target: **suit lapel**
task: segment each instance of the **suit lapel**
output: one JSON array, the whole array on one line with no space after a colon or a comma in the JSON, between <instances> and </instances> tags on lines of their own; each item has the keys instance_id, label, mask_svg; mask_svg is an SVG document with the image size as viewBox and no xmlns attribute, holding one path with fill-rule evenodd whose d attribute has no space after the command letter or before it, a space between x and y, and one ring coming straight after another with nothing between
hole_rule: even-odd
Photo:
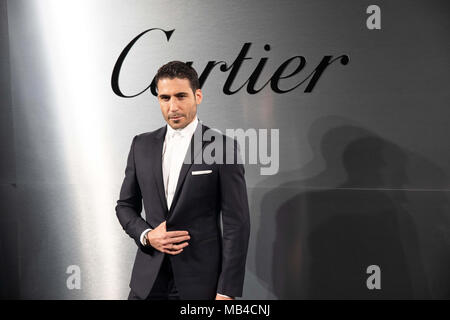
<instances>
[{"instance_id":1,"label":"suit lapel","mask_svg":"<svg viewBox=\"0 0 450 320\"><path fill-rule=\"evenodd\" d=\"M150 163L154 165L152 165L153 172L157 189L163 208L166 213L168 212L167 202L165 193L162 170L162 152L165 135L167 130L166 125L156 134L154 141L154 146L151 150L150 157Z\"/></svg>"},{"instance_id":2,"label":"suit lapel","mask_svg":"<svg viewBox=\"0 0 450 320\"><path fill-rule=\"evenodd\" d=\"M191 139L191 141L183 163L180 171L174 196L169 213L169 217L174 209L176 205L183 185L187 174L189 171L197 155L202 151L206 144L203 140L203 135L205 131L209 128L205 126L200 122L199 122L195 131Z\"/></svg>"}]
</instances>

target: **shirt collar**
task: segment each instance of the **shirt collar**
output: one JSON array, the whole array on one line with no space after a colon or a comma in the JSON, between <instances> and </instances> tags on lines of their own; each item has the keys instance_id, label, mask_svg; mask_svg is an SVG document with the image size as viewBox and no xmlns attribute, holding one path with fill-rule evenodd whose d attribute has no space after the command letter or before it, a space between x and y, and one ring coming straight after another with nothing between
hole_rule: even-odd
<instances>
[{"instance_id":1,"label":"shirt collar","mask_svg":"<svg viewBox=\"0 0 450 320\"><path fill-rule=\"evenodd\" d=\"M192 136L196 128L199 121L196 115L193 120L186 127L178 129L173 129L168 123L167 126L167 130L166 137L169 137L169 139L173 138L176 135L180 135L181 137Z\"/></svg>"}]
</instances>

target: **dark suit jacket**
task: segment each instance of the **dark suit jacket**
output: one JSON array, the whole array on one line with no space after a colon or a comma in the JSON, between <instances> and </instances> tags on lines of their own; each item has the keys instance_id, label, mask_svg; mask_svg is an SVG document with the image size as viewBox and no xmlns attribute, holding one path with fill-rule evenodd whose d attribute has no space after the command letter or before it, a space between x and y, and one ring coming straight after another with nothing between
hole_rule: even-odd
<instances>
[{"instance_id":1,"label":"dark suit jacket","mask_svg":"<svg viewBox=\"0 0 450 320\"><path fill-rule=\"evenodd\" d=\"M167 207L162 174L162 149L167 127L165 126L155 131L138 135L133 139L122 186L116 208L116 213L120 223L128 235L135 240L138 247L130 284L132 291L143 299L149 294L162 262L164 254L151 247L144 247L140 242L141 233L148 228L155 228L166 219L167 231L178 230L187 230L191 237L188 245L179 255L167 255L171 260L176 287L182 299L214 299L216 292L235 297L242 296L243 285L250 227L248 202L243 164L218 164L220 163L207 164L203 161L199 163L183 164L180 173L176 190L170 210ZM208 142L192 143L194 135L189 150L193 159L201 155ZM192 175L193 170L212 170L211 174ZM199 122L196 133L210 129ZM224 150L222 155L226 156L226 140L231 138L222 135ZM141 217L142 201L145 209L145 220ZM238 152L236 140L231 140L236 154ZM220 227L220 212L222 216L222 233Z\"/></svg>"}]
</instances>

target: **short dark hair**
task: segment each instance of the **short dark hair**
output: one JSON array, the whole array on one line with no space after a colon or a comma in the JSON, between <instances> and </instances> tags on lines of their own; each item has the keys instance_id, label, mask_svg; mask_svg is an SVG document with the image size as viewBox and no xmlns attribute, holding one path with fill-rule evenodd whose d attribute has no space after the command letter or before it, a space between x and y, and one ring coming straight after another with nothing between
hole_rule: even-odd
<instances>
[{"instance_id":1,"label":"short dark hair","mask_svg":"<svg viewBox=\"0 0 450 320\"><path fill-rule=\"evenodd\" d=\"M189 80L192 91L195 93L196 90L200 88L199 80L198 75L194 68L187 64L183 62L179 61L170 61L164 65L159 68L156 75L154 79L156 88L157 90L158 81L164 78L174 79L175 78L185 79Z\"/></svg>"}]
</instances>

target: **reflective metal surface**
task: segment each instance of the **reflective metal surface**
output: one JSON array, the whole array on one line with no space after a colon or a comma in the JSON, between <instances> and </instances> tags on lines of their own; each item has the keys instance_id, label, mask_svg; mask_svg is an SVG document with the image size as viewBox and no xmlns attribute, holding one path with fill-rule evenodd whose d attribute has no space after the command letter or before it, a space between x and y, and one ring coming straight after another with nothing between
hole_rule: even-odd
<instances>
[{"instance_id":1,"label":"reflective metal surface","mask_svg":"<svg viewBox=\"0 0 450 320\"><path fill-rule=\"evenodd\" d=\"M133 45L120 73L120 88L131 96L148 87L158 67L169 60L191 61L200 74L209 61L224 61L231 66L245 43L252 44L231 88L236 90L248 80L262 58L268 58L255 86L263 86L283 62L295 56L305 56L306 66L298 74L280 83L287 89L307 78L325 56L349 55L349 64L332 63L323 73L311 93L305 92L306 82L288 93L275 93L269 85L254 95L244 88L229 96L222 91L230 73L213 68L203 87L204 98L197 115L206 124L224 131L228 128L278 128L280 135L280 171L274 176L262 176L258 165L245 166L252 221L244 299L349 298L450 298L449 138L448 17L447 1L378 1L382 15L382 30L367 30L366 25L368 1L207 1L15 0L1 2L1 158L0 179L2 251L1 298L46 299L126 299L136 244L122 231L114 212L131 140L136 134L157 129L165 124L155 97L148 91L134 98L120 98L111 89L111 72L122 50L136 35L150 28L175 29L168 42L163 32L151 31ZM382 290L367 290L367 266L380 265ZM69 289L67 268L72 265L81 267L81 289Z\"/></svg>"}]
</instances>

